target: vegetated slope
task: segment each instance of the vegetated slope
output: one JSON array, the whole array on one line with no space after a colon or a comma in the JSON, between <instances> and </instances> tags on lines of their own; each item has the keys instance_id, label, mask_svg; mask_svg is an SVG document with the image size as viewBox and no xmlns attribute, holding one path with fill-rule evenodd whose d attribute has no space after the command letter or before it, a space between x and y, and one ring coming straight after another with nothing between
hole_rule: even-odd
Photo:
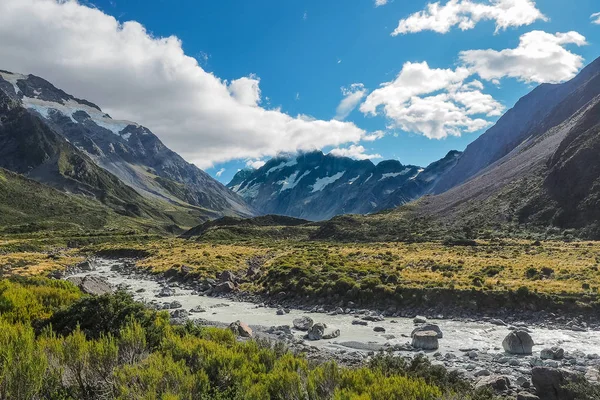
<instances>
[{"instance_id":1,"label":"vegetated slope","mask_svg":"<svg viewBox=\"0 0 600 400\"><path fill-rule=\"evenodd\" d=\"M116 227L123 229L140 227L142 220L136 220L116 214L113 210L97 201L81 196L70 195L1 168L0 169L0 233L18 233L43 230L95 230L110 227Z\"/></svg>"},{"instance_id":2,"label":"vegetated slope","mask_svg":"<svg viewBox=\"0 0 600 400\"><path fill-rule=\"evenodd\" d=\"M169 230L177 230L173 225L190 226L207 219L208 216L217 217L200 208L176 206L143 197L112 174L95 164L89 156L74 146L36 115L27 111L18 99L9 97L4 91L0 89L0 167L18 173L71 195L79 195L94 199L108 207L108 208L91 207L97 211L105 214L109 208L120 215L140 219L140 226L151 225ZM35 203L34 200L39 198L25 196L23 200L28 202L30 209L46 207L46 202ZM106 220L106 216L91 219L97 222ZM82 199L73 199L74 203L82 202ZM44 221L37 221L44 227ZM18 219L11 222L19 224ZM91 225L86 223L81 226Z\"/></svg>"},{"instance_id":3,"label":"vegetated slope","mask_svg":"<svg viewBox=\"0 0 600 400\"><path fill-rule=\"evenodd\" d=\"M132 122L114 120L93 103L73 97L41 78L31 75L27 76L0 71L0 91L13 100L19 102L28 112L41 118L48 128L66 138L75 148L86 153L93 162L112 174L147 198L184 206L188 205L205 210L209 217L228 215L239 216L251 216L253 212L242 199L195 166L186 162L178 155L169 149L148 129Z\"/></svg>"},{"instance_id":4,"label":"vegetated slope","mask_svg":"<svg viewBox=\"0 0 600 400\"><path fill-rule=\"evenodd\" d=\"M383 161L376 165L368 160L357 161L346 157L340 157L316 151L292 156L282 156L272 159L262 167L256 170L241 170L233 179L228 186L261 212L267 214L277 214L312 220L324 220L340 214L358 213L365 214L406 203L421 196L429 191L442 174L453 166L460 153L452 151L442 160L424 169L417 166L405 165L395 160Z\"/></svg>"},{"instance_id":5,"label":"vegetated slope","mask_svg":"<svg viewBox=\"0 0 600 400\"><path fill-rule=\"evenodd\" d=\"M525 235L533 233L551 236L570 229L582 237L600 238L600 159L598 151L600 146L600 63L596 61L589 66L567 86L571 92L552 109L540 108L532 117L521 121L523 125L532 126L531 134L515 146L505 155L480 171L468 181L441 194L422 198L417 202L393 211L365 217L342 217L326 222L318 231L316 237L346 240L420 240L426 238L442 238L450 234L469 237L512 234ZM547 119L537 120L539 113L546 115Z\"/></svg>"},{"instance_id":6,"label":"vegetated slope","mask_svg":"<svg viewBox=\"0 0 600 400\"><path fill-rule=\"evenodd\" d=\"M596 77L600 68L600 58L586 67L572 80L562 84L542 84L518 101L514 107L510 110L491 128L468 146L458 161L457 165L440 179L433 190L437 194L441 193L464 182L495 162L512 152L519 144L544 133L568 119L598 94L598 90Z\"/></svg>"}]
</instances>

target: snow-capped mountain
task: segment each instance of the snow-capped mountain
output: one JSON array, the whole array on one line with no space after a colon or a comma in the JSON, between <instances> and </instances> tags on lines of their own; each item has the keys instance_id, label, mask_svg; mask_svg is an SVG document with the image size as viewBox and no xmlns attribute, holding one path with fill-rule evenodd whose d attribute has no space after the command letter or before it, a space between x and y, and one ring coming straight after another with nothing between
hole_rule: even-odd
<instances>
[{"instance_id":1,"label":"snow-capped mountain","mask_svg":"<svg viewBox=\"0 0 600 400\"><path fill-rule=\"evenodd\" d=\"M226 215L251 216L254 212L241 198L198 168L182 159L179 155L169 149L148 129L134 122L115 120L105 113L96 105L86 100L78 99L55 87L45 80L33 75L22 75L0 70L0 91L34 115L42 118L49 128L63 137L71 144L91 158L97 165L109 172L147 198L182 205L189 205L206 210L206 214L214 216Z\"/></svg>"},{"instance_id":2,"label":"snow-capped mountain","mask_svg":"<svg viewBox=\"0 0 600 400\"><path fill-rule=\"evenodd\" d=\"M227 186L244 198L247 202L261 212L267 214L277 214L312 220L321 220L330 218L336 215L352 213L366 214L409 202L427 193L442 175L453 166L460 153L452 151L442 160L426 168L410 165L404 165L395 160L383 161L376 165L368 160L359 161L316 151L292 156L281 156L273 158L262 167L256 170L241 170Z\"/></svg>"}]
</instances>

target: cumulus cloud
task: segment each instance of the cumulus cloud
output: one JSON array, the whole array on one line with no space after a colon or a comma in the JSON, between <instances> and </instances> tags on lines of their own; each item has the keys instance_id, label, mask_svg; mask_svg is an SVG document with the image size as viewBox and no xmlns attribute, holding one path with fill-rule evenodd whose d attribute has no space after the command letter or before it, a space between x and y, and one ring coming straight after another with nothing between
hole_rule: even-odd
<instances>
[{"instance_id":1,"label":"cumulus cloud","mask_svg":"<svg viewBox=\"0 0 600 400\"><path fill-rule=\"evenodd\" d=\"M352 145L347 148L335 148L328 153L340 157L348 157L353 158L358 160L373 159L379 159L383 157L378 154L367 154L366 151L367 151L363 146L359 145Z\"/></svg>"},{"instance_id":2,"label":"cumulus cloud","mask_svg":"<svg viewBox=\"0 0 600 400\"><path fill-rule=\"evenodd\" d=\"M399 25L392 34L393 36L424 31L432 31L444 34L449 32L453 27L458 26L462 31L472 29L480 22L488 20L496 22L496 32L512 27L517 27L531 24L539 20L548 20L538 9L534 0L495 0L483 1L461 0L449 0L443 5L439 2L431 3L423 10L413 14L406 18L399 21Z\"/></svg>"},{"instance_id":3,"label":"cumulus cloud","mask_svg":"<svg viewBox=\"0 0 600 400\"><path fill-rule=\"evenodd\" d=\"M225 168L221 168L220 170L215 173L216 178L217 177L221 177L221 176L226 170Z\"/></svg>"},{"instance_id":4,"label":"cumulus cloud","mask_svg":"<svg viewBox=\"0 0 600 400\"><path fill-rule=\"evenodd\" d=\"M266 162L262 160L247 160L246 163L246 167L248 167L254 169L258 169L260 168L266 164Z\"/></svg>"},{"instance_id":5,"label":"cumulus cloud","mask_svg":"<svg viewBox=\"0 0 600 400\"><path fill-rule=\"evenodd\" d=\"M426 62L420 63L407 62L395 80L384 84L368 96L360 108L363 113L375 115L380 111L393 122L393 126L409 132L419 133L431 139L440 139L449 136L460 136L462 132L474 132L489 126L490 122L483 118L501 115L504 107L491 96L482 92L483 84L479 81L465 82L472 72L462 67L455 69L432 69Z\"/></svg>"},{"instance_id":6,"label":"cumulus cloud","mask_svg":"<svg viewBox=\"0 0 600 400\"><path fill-rule=\"evenodd\" d=\"M388 0L375 0L375 7L383 6L387 4L388 2Z\"/></svg>"},{"instance_id":7,"label":"cumulus cloud","mask_svg":"<svg viewBox=\"0 0 600 400\"><path fill-rule=\"evenodd\" d=\"M228 87L231 94L237 101L243 105L252 106L258 106L261 100L260 81L256 76L253 75L240 78L231 82Z\"/></svg>"},{"instance_id":8,"label":"cumulus cloud","mask_svg":"<svg viewBox=\"0 0 600 400\"><path fill-rule=\"evenodd\" d=\"M316 147L337 146L358 142L368 133L353 124L339 121L307 120L293 117L280 111L260 107L259 81L257 77L243 77L229 83L206 71L199 65L196 59L185 54L180 40L175 37L154 37L139 23L132 21L123 23L97 9L87 7L73 0L1 0L0 5L0 52L1 68L23 73L31 73L44 77L71 94L95 102L115 118L132 120L147 126L171 148L201 167L208 167L218 162L243 158L255 159L282 151L294 151Z\"/></svg>"},{"instance_id":9,"label":"cumulus cloud","mask_svg":"<svg viewBox=\"0 0 600 400\"><path fill-rule=\"evenodd\" d=\"M600 12L599 12L591 15L590 18L592 19L592 23L600 25Z\"/></svg>"},{"instance_id":10,"label":"cumulus cloud","mask_svg":"<svg viewBox=\"0 0 600 400\"><path fill-rule=\"evenodd\" d=\"M337 107L335 119L342 121L349 116L349 115L357 106L362 100L366 96L367 92L363 84L359 83L351 84L349 88L343 87L341 88L342 94L344 97L343 99Z\"/></svg>"},{"instance_id":11,"label":"cumulus cloud","mask_svg":"<svg viewBox=\"0 0 600 400\"><path fill-rule=\"evenodd\" d=\"M521 36L518 48L498 51L490 49L486 50L473 50L461 52L459 58L470 70L486 80L498 79L505 77L513 77L525 82L533 82L537 83L548 82L554 83L564 81L575 76L582 66L584 61L582 57L567 50L564 46L570 44L581 46L586 44L585 37L576 32L550 34L542 31L532 31Z\"/></svg>"}]
</instances>

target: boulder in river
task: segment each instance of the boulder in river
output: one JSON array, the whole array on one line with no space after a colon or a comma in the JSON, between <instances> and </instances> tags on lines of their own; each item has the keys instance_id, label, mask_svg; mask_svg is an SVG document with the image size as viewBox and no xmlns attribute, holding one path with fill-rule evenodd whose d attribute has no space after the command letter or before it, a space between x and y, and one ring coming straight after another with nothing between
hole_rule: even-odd
<instances>
[{"instance_id":1,"label":"boulder in river","mask_svg":"<svg viewBox=\"0 0 600 400\"><path fill-rule=\"evenodd\" d=\"M179 308L181 309L177 309L170 312L171 317L177 319L181 319L186 318L189 316L189 312L187 310L183 309Z\"/></svg>"},{"instance_id":2,"label":"boulder in river","mask_svg":"<svg viewBox=\"0 0 600 400\"><path fill-rule=\"evenodd\" d=\"M417 324L422 324L427 322L427 319L425 317L421 316L416 316L413 320L414 323Z\"/></svg>"},{"instance_id":3,"label":"boulder in river","mask_svg":"<svg viewBox=\"0 0 600 400\"><path fill-rule=\"evenodd\" d=\"M283 308L279 308L278 310L277 308L276 315L280 316L285 315L285 310Z\"/></svg>"},{"instance_id":4,"label":"boulder in river","mask_svg":"<svg viewBox=\"0 0 600 400\"><path fill-rule=\"evenodd\" d=\"M316 323L309 329L308 333L307 338L314 341L323 339L323 335L325 334L326 325L322 323Z\"/></svg>"},{"instance_id":5,"label":"boulder in river","mask_svg":"<svg viewBox=\"0 0 600 400\"><path fill-rule=\"evenodd\" d=\"M199 305L191 309L190 310L191 313L203 313L207 311L203 307Z\"/></svg>"},{"instance_id":6,"label":"boulder in river","mask_svg":"<svg viewBox=\"0 0 600 400\"><path fill-rule=\"evenodd\" d=\"M376 332L385 333L385 328L377 326L373 328L373 331Z\"/></svg>"},{"instance_id":7,"label":"boulder in river","mask_svg":"<svg viewBox=\"0 0 600 400\"><path fill-rule=\"evenodd\" d=\"M253 336L253 332L251 328L245 323L238 320L238 321L234 322L229 325L229 329L233 331L237 336L250 338Z\"/></svg>"},{"instance_id":8,"label":"boulder in river","mask_svg":"<svg viewBox=\"0 0 600 400\"><path fill-rule=\"evenodd\" d=\"M113 291L111 286L105 278L95 275L90 275L83 277L70 277L66 279L75 285L83 292L87 294L94 295L102 295L110 293Z\"/></svg>"},{"instance_id":9,"label":"boulder in river","mask_svg":"<svg viewBox=\"0 0 600 400\"><path fill-rule=\"evenodd\" d=\"M427 324L429 323L422 325L414 329L411 334L411 338L416 332L425 331L432 331L436 332L438 339L439 339L443 338L443 334L441 330L438 325L432 324Z\"/></svg>"},{"instance_id":10,"label":"boulder in river","mask_svg":"<svg viewBox=\"0 0 600 400\"><path fill-rule=\"evenodd\" d=\"M522 330L517 330L509 333L503 341L502 345L504 349L507 353L519 355L528 355L532 354L532 349L534 344L533 340L530 335L526 332Z\"/></svg>"},{"instance_id":11,"label":"boulder in river","mask_svg":"<svg viewBox=\"0 0 600 400\"><path fill-rule=\"evenodd\" d=\"M574 398L572 393L564 387L575 378L574 374L568 371L561 369L557 369L542 367L535 367L532 371L532 383L536 389L536 393L541 399L548 400L571 400Z\"/></svg>"},{"instance_id":12,"label":"boulder in river","mask_svg":"<svg viewBox=\"0 0 600 400\"><path fill-rule=\"evenodd\" d=\"M555 347L543 349L541 352L540 357L540 358L546 360L560 360L564 358L564 351L561 347L553 346Z\"/></svg>"},{"instance_id":13,"label":"boulder in river","mask_svg":"<svg viewBox=\"0 0 600 400\"><path fill-rule=\"evenodd\" d=\"M437 350L439 347L437 332L433 331L419 331L414 334L412 338L412 346L415 348L425 350Z\"/></svg>"},{"instance_id":14,"label":"boulder in river","mask_svg":"<svg viewBox=\"0 0 600 400\"><path fill-rule=\"evenodd\" d=\"M352 325L356 325L367 326L369 322L361 320L357 319L355 319L352 321Z\"/></svg>"},{"instance_id":15,"label":"boulder in river","mask_svg":"<svg viewBox=\"0 0 600 400\"><path fill-rule=\"evenodd\" d=\"M314 323L314 322L310 317L304 316L293 320L293 324L295 329L302 331L307 331L311 329Z\"/></svg>"},{"instance_id":16,"label":"boulder in river","mask_svg":"<svg viewBox=\"0 0 600 400\"><path fill-rule=\"evenodd\" d=\"M510 386L510 381L508 377L500 375L493 375L489 376L484 376L476 383L475 387L476 389L485 388L490 388L496 391L502 391L507 390Z\"/></svg>"},{"instance_id":17,"label":"boulder in river","mask_svg":"<svg viewBox=\"0 0 600 400\"><path fill-rule=\"evenodd\" d=\"M340 336L340 331L339 329L335 329L325 333L322 338L326 340L332 339L336 338Z\"/></svg>"}]
</instances>

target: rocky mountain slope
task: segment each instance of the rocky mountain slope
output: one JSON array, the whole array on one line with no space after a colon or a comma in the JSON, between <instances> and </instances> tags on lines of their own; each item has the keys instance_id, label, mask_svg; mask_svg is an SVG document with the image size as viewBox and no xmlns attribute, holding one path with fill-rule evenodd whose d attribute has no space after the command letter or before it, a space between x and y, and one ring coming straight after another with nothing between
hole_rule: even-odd
<instances>
[{"instance_id":1,"label":"rocky mountain slope","mask_svg":"<svg viewBox=\"0 0 600 400\"><path fill-rule=\"evenodd\" d=\"M317 151L291 156L282 156L271 159L262 167L256 170L241 170L227 186L240 195L250 204L262 213L284 215L312 220L324 220L340 214L365 214L406 203L428 193L442 175L454 166L460 152L450 152L444 159L432 164L426 168L403 164L394 160L383 161L376 165L368 160L359 161L344 157L339 157Z\"/></svg>"},{"instance_id":2,"label":"rocky mountain slope","mask_svg":"<svg viewBox=\"0 0 600 400\"><path fill-rule=\"evenodd\" d=\"M521 113L520 120L522 126L528 128L517 135L505 125L508 119L504 117L480 139L476 140L459 159L457 165L438 182L437 189L456 178L466 181L437 195L423 197L417 202L386 213L364 217L339 217L323 225L317 236L324 238L350 238L384 240L398 239L419 240L419 236L442 237L447 234L468 236L492 235L500 233L522 235L536 234L540 237L573 234L581 237L600 239L600 110L600 61L596 60L571 81L561 85L543 85L524 98L507 115ZM519 107L550 88L554 94L552 99L540 104L529 116ZM477 160L485 160L480 170L469 169L473 175L469 178L459 175L466 170L466 162ZM504 152L496 161L491 160ZM510 136L513 144L507 145Z\"/></svg>"},{"instance_id":3,"label":"rocky mountain slope","mask_svg":"<svg viewBox=\"0 0 600 400\"><path fill-rule=\"evenodd\" d=\"M20 111L20 121L12 124L14 130L31 132L31 128L39 134L27 144L17 131L12 136L13 145L3 145L2 166L62 189L78 192L85 191L81 186L67 184L64 179L48 172L47 168L40 168L32 158L45 159L39 165L46 165L50 158L60 168L62 160L69 159L82 176L92 169L98 174L105 174L102 179L117 180L114 186L125 187L127 191L132 188L148 200L203 210L206 217L216 217L225 215L240 216L250 216L254 213L241 198L169 149L148 129L132 122L114 120L93 103L73 97L41 78L31 75L26 76L0 70L0 91L5 103L10 100L14 108L27 111L27 116ZM60 139L64 139L59 153L52 151L46 155L48 148L55 149ZM39 141L40 131L51 143ZM39 143L34 149L28 150L31 142ZM68 154L60 157L56 154Z\"/></svg>"},{"instance_id":4,"label":"rocky mountain slope","mask_svg":"<svg viewBox=\"0 0 600 400\"><path fill-rule=\"evenodd\" d=\"M499 119L495 125L468 146L458 161L456 167L451 170L435 185L434 192L441 193L463 183L494 163L510 153L523 142L530 141L565 121L600 93L597 87L589 84L596 76L600 67L600 58L586 67L572 80L562 84L542 84L518 101L512 109Z\"/></svg>"}]
</instances>

